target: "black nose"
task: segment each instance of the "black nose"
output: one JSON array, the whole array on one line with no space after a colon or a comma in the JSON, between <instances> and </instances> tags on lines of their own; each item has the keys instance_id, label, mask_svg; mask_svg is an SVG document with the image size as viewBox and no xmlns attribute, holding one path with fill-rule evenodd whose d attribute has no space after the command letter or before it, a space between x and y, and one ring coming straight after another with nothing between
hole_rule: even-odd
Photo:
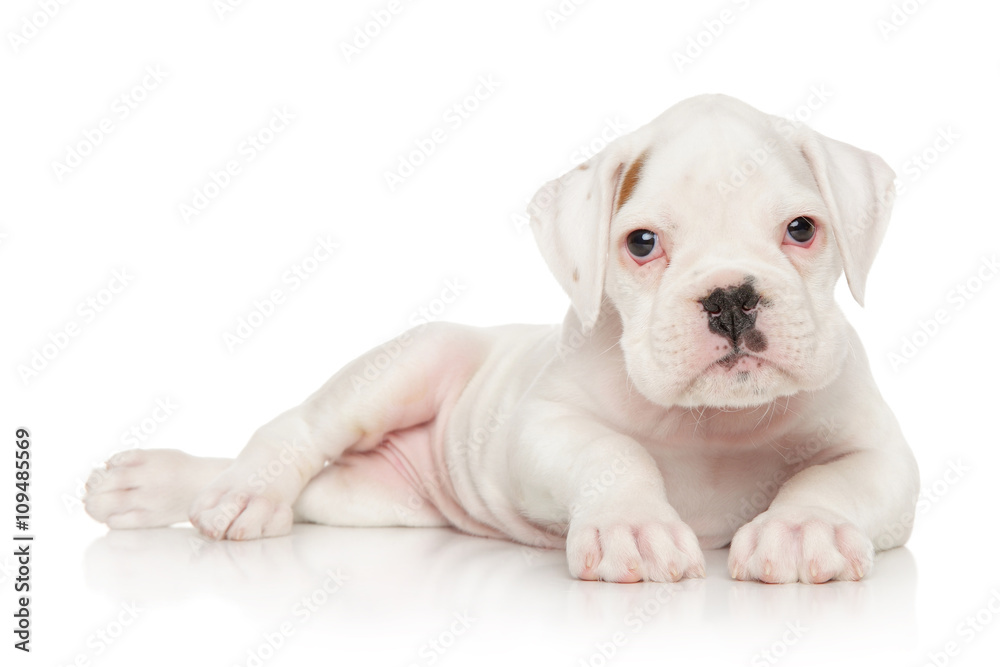
<instances>
[{"instance_id":1,"label":"black nose","mask_svg":"<svg viewBox=\"0 0 1000 667\"><path fill-rule=\"evenodd\" d=\"M711 331L730 340L736 345L747 332L754 329L757 315L756 308L761 297L749 282L739 286L724 288L717 288L700 301L708 315L708 326ZM756 343L757 336L749 336L745 341L752 350ZM753 338L754 345L749 345Z\"/></svg>"}]
</instances>

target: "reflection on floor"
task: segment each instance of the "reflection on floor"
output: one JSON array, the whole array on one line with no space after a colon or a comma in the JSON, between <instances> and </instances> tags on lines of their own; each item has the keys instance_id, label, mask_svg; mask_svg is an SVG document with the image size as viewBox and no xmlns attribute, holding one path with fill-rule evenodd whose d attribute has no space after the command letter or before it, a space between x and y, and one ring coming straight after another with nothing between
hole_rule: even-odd
<instances>
[{"instance_id":1,"label":"reflection on floor","mask_svg":"<svg viewBox=\"0 0 1000 667\"><path fill-rule=\"evenodd\" d=\"M224 601L241 610L247 623L264 629L314 616L354 638L427 637L432 645L439 635L453 641L473 622L461 654L492 636L492 655L514 650L502 637L518 637L521 644L533 636L556 647L564 664L604 665L608 660L670 651L693 656L709 652L747 664L771 664L776 655L811 655L816 665L833 650L894 652L913 646L916 633L914 610L917 579L915 561L906 548L879 554L873 575L861 583L838 582L821 585L771 585L731 581L726 572L726 550L707 552L708 578L674 584L615 584L575 581L568 576L563 551L540 550L507 542L466 536L447 529L359 529L298 525L291 536L248 542L205 542L189 527L111 532L95 541L86 552L85 569L89 586L113 598L135 600L152 607L199 601ZM431 664L444 657L421 644L394 664ZM840 632L846 624L856 629L860 623L876 632L869 635ZM252 641L249 654L244 652L239 664L254 664Z\"/></svg>"}]
</instances>

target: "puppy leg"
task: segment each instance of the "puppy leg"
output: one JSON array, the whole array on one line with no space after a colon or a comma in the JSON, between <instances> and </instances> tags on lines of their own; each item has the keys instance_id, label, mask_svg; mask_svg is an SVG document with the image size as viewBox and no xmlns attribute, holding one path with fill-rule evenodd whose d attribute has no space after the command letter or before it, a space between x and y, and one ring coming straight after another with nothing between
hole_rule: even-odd
<instances>
[{"instance_id":1,"label":"puppy leg","mask_svg":"<svg viewBox=\"0 0 1000 667\"><path fill-rule=\"evenodd\" d=\"M705 563L695 533L682 520L668 501L663 477L652 457L640 444L581 415L574 415L532 421L519 438L515 467L527 473L523 481L524 497L522 511L541 523L568 525L566 540L567 557L571 574L580 579L610 581L624 583L644 580L674 582L686 577L704 577Z\"/></svg>"},{"instance_id":2,"label":"puppy leg","mask_svg":"<svg viewBox=\"0 0 1000 667\"><path fill-rule=\"evenodd\" d=\"M233 459L195 457L177 450L130 450L113 455L103 467L94 470L86 484L85 509L92 517L114 529L162 527L187 521L188 510L198 493L233 463ZM309 482L293 507L295 521L338 526L445 526L449 523L399 473L386 459L374 453L347 455L338 463L329 465Z\"/></svg>"},{"instance_id":3,"label":"puppy leg","mask_svg":"<svg viewBox=\"0 0 1000 667\"><path fill-rule=\"evenodd\" d=\"M450 525L431 503L418 493L386 459L374 452L350 454L335 463L328 465L309 482L293 506L295 522L315 523L334 526L399 526L426 527Z\"/></svg>"},{"instance_id":4,"label":"puppy leg","mask_svg":"<svg viewBox=\"0 0 1000 667\"><path fill-rule=\"evenodd\" d=\"M135 450L120 451L109 459L104 466L93 471L87 481L84 506L89 515L112 528L147 528L165 526L186 521L188 509L198 493L232 463L232 459L195 457L178 450Z\"/></svg>"},{"instance_id":5,"label":"puppy leg","mask_svg":"<svg viewBox=\"0 0 1000 667\"><path fill-rule=\"evenodd\" d=\"M827 463L806 468L786 482L767 510L737 531L730 547L729 568L732 578L777 583L797 582L820 583L832 580L858 580L868 574L874 562L875 544L884 549L902 544L909 533L918 486L916 465L910 450L904 446L882 451L857 451Z\"/></svg>"},{"instance_id":6,"label":"puppy leg","mask_svg":"<svg viewBox=\"0 0 1000 667\"><path fill-rule=\"evenodd\" d=\"M245 539L285 534L292 528L292 505L312 478L329 462L335 462L346 452L366 452L380 445L386 433L428 422L436 416L443 402L455 400L483 359L489 347L488 339L471 328L441 323L428 325L367 353L344 368L300 406L286 412L257 431L236 460L194 500L189 514L192 524L209 538Z\"/></svg>"}]
</instances>

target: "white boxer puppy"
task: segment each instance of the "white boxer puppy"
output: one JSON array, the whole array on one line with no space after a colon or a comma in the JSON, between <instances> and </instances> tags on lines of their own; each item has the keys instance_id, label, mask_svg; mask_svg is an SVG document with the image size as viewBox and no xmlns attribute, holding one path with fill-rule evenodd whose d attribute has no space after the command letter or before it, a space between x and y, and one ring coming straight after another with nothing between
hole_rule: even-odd
<instances>
[{"instance_id":1,"label":"white boxer puppy","mask_svg":"<svg viewBox=\"0 0 1000 667\"><path fill-rule=\"evenodd\" d=\"M438 322L409 332L349 364L302 404L261 427L235 460L198 458L173 450L130 450L112 457L88 482L87 511L112 528L164 526L187 519L208 538L243 540L287 534L295 521L345 526L453 526L468 533L566 550L573 577L619 582L668 581L705 576L702 548L730 546L729 571L734 578L770 582L858 580L871 570L875 550L901 545L909 535L918 488L917 466L895 420L875 386L859 339L834 301L834 286L843 270L855 299L862 302L865 280L890 216L894 174L881 158L725 97L711 94L686 100L539 191L531 203L532 227L547 264L570 296L572 307L561 327L513 325L482 329Z\"/></svg>"}]
</instances>

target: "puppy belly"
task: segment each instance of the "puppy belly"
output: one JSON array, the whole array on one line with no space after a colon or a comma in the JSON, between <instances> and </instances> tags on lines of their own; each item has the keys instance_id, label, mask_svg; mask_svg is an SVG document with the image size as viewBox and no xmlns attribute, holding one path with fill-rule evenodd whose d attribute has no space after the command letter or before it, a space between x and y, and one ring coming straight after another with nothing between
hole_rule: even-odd
<instances>
[{"instance_id":1,"label":"puppy belly","mask_svg":"<svg viewBox=\"0 0 1000 667\"><path fill-rule=\"evenodd\" d=\"M473 518L458 502L447 468L439 451L440 447L435 447L429 426L423 425L389 433L384 440L374 451L386 459L399 476L395 483L402 483L407 485L419 502L427 502L437 509L446 520L458 529L471 534L487 537L503 538L507 536Z\"/></svg>"}]
</instances>

